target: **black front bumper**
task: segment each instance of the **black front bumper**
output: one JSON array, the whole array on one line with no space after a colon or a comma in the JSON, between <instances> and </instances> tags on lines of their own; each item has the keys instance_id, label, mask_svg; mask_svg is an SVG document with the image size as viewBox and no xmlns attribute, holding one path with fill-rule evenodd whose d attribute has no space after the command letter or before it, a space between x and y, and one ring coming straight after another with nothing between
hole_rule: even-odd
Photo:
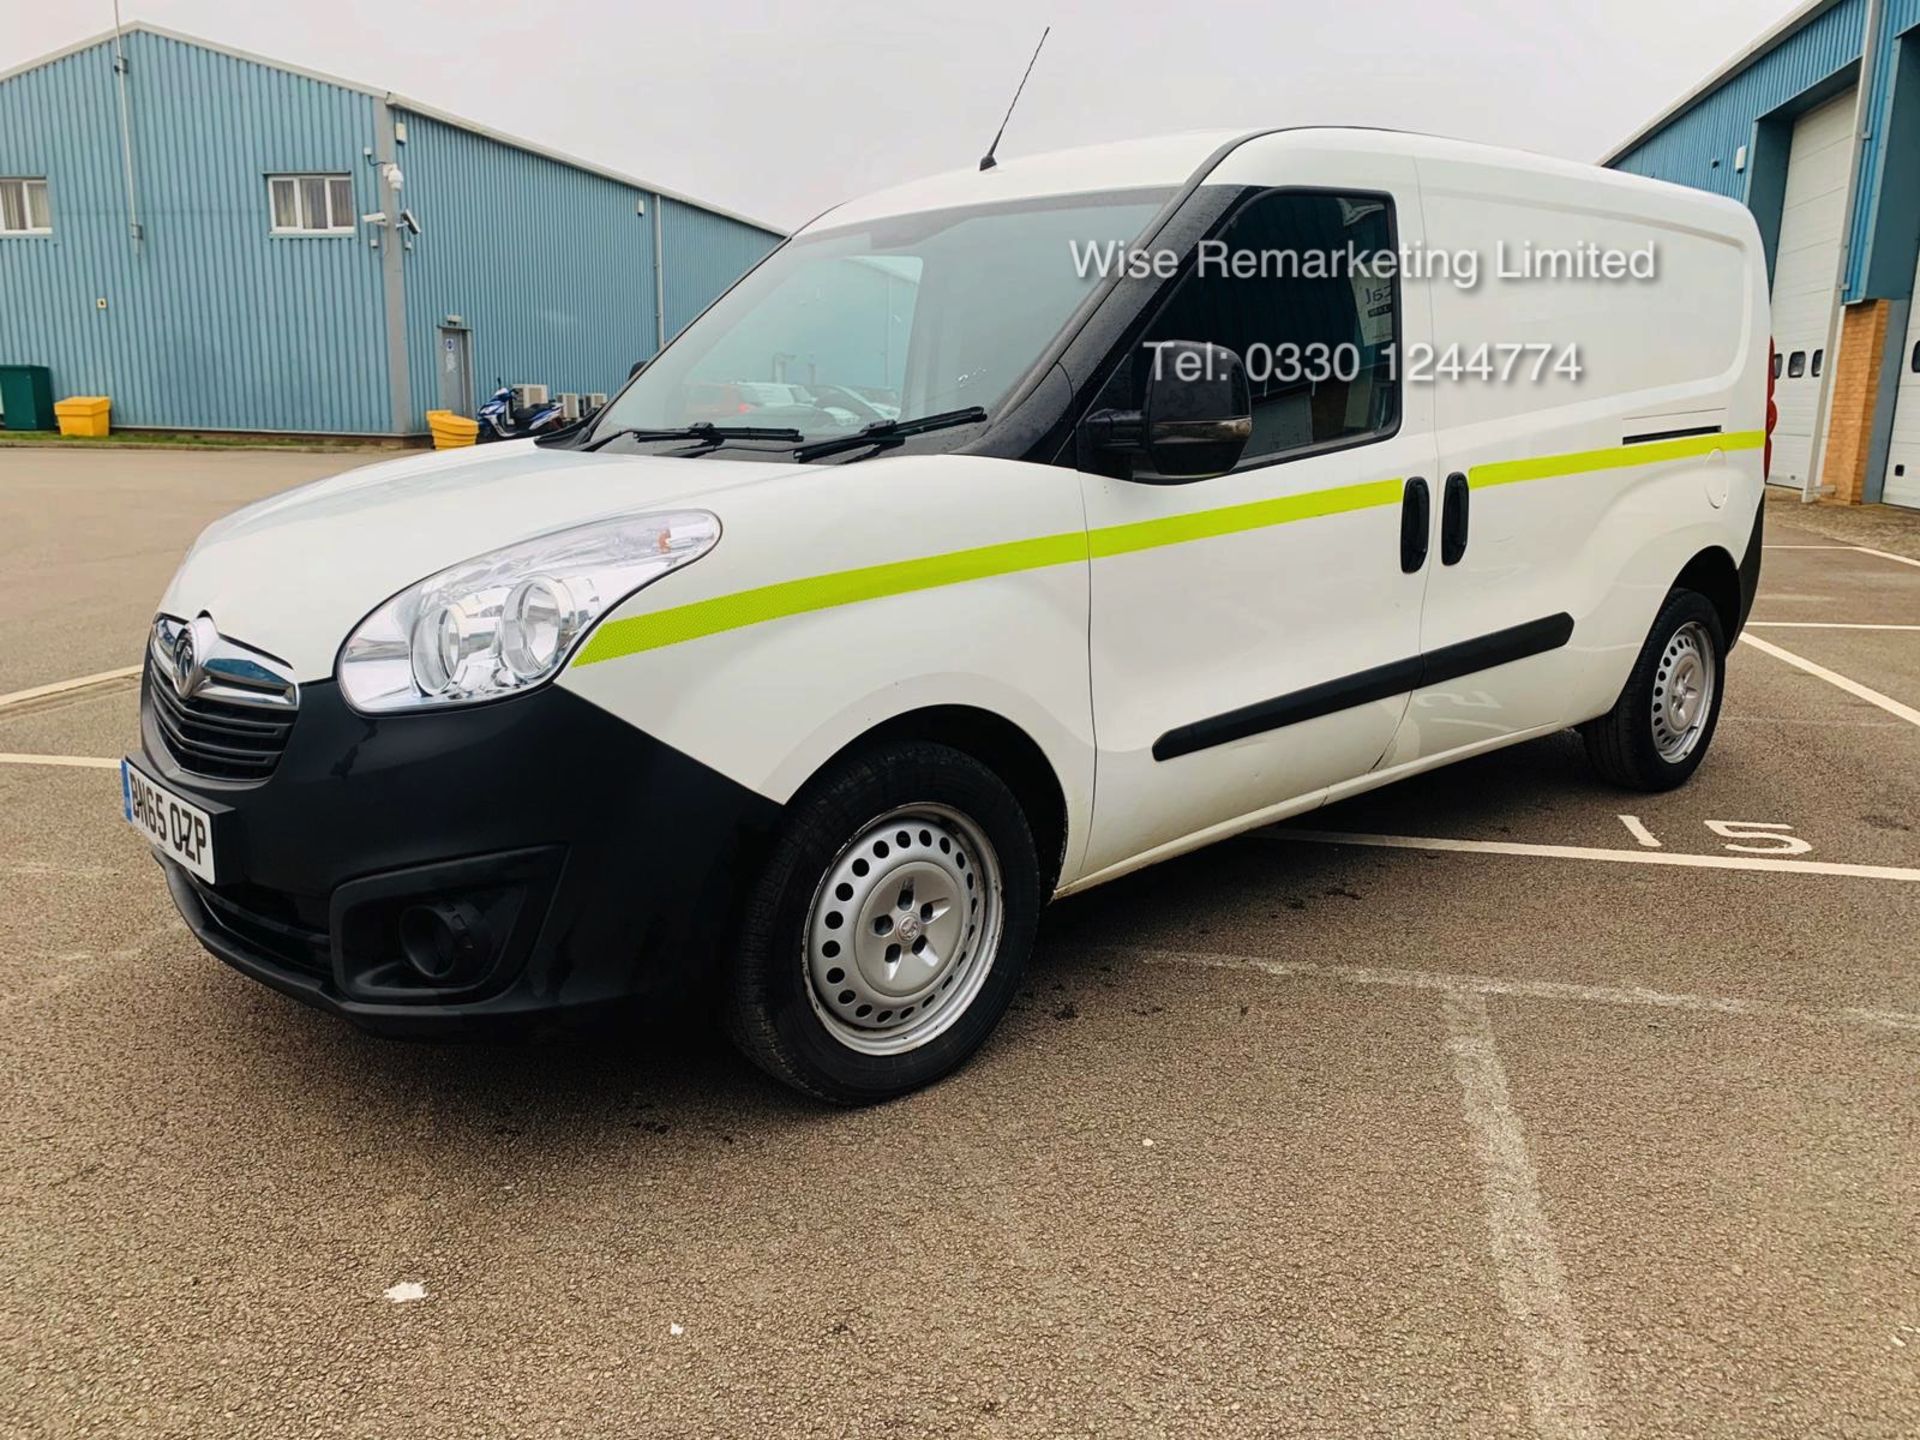
<instances>
[{"instance_id":1,"label":"black front bumper","mask_svg":"<svg viewBox=\"0 0 1920 1440\"><path fill-rule=\"evenodd\" d=\"M278 990L382 1032L423 1034L511 1029L624 1004L659 1006L699 991L730 934L744 878L753 874L780 807L567 691L551 688L510 700L441 712L370 718L352 713L331 681L305 685L286 750L266 781L232 785L180 769L157 728L150 691L142 693L143 768L212 816L218 881L211 886L163 860L173 900L191 929L212 954ZM431 981L407 963L399 927L411 906L456 905L476 920L485 944L457 974Z\"/></svg>"}]
</instances>

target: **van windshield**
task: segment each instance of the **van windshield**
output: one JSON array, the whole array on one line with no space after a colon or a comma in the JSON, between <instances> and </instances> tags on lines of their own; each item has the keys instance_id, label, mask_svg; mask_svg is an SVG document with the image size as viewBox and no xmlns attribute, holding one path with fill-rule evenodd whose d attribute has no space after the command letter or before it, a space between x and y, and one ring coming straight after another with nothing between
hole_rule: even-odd
<instances>
[{"instance_id":1,"label":"van windshield","mask_svg":"<svg viewBox=\"0 0 1920 1440\"><path fill-rule=\"evenodd\" d=\"M699 423L796 429L809 441L843 435L880 421L907 421L976 406L992 412L1041 355L1045 347L1102 275L1088 255L1132 242L1172 192L1164 188L1037 198L991 206L918 213L802 234L768 258L685 331L608 407L594 431L675 429Z\"/></svg>"}]
</instances>

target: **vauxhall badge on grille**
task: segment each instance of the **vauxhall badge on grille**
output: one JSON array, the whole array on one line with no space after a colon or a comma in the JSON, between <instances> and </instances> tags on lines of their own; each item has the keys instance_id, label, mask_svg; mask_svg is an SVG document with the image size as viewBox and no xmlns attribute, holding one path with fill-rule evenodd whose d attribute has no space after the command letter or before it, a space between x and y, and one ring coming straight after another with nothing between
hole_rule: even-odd
<instances>
[{"instance_id":1,"label":"vauxhall badge on grille","mask_svg":"<svg viewBox=\"0 0 1920 1440\"><path fill-rule=\"evenodd\" d=\"M214 651L218 635L209 616L202 615L189 624L181 626L173 637L170 651L173 673L172 678L175 691L183 700L191 697L203 686L208 677L204 661Z\"/></svg>"},{"instance_id":2,"label":"vauxhall badge on grille","mask_svg":"<svg viewBox=\"0 0 1920 1440\"><path fill-rule=\"evenodd\" d=\"M196 660L195 645L191 627L181 629L175 640L173 650L174 674L173 678L176 691L184 699L190 696L196 684Z\"/></svg>"}]
</instances>

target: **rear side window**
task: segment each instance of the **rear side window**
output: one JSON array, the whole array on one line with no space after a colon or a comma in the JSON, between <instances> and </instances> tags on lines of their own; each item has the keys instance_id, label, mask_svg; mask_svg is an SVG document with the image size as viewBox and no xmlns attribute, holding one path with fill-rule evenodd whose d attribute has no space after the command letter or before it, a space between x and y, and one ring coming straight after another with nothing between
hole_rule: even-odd
<instances>
[{"instance_id":1,"label":"rear side window","mask_svg":"<svg viewBox=\"0 0 1920 1440\"><path fill-rule=\"evenodd\" d=\"M1217 240L1206 242L1151 324L1143 344L1180 340L1213 342L1237 352L1247 370L1253 409L1253 432L1240 468L1272 462L1298 452L1383 438L1398 429L1401 408L1390 356L1398 335L1399 283L1326 263L1352 253L1370 255L1395 249L1395 216L1390 196L1275 190L1244 204ZM1137 366L1139 387L1144 387L1145 366Z\"/></svg>"},{"instance_id":2,"label":"rear side window","mask_svg":"<svg viewBox=\"0 0 1920 1440\"><path fill-rule=\"evenodd\" d=\"M1805 351L1794 351L1791 356L1788 367L1788 378L1800 378L1806 373L1807 355Z\"/></svg>"}]
</instances>

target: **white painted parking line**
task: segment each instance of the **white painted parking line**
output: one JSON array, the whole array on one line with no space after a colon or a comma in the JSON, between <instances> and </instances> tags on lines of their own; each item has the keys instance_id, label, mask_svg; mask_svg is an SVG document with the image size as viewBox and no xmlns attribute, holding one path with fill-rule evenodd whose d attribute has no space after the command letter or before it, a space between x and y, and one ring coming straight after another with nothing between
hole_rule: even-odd
<instances>
[{"instance_id":1,"label":"white painted parking line","mask_svg":"<svg viewBox=\"0 0 1920 1440\"><path fill-rule=\"evenodd\" d=\"M0 710L31 701L56 696L138 676L142 666L135 665L31 688L0 696Z\"/></svg>"},{"instance_id":2,"label":"white painted parking line","mask_svg":"<svg viewBox=\"0 0 1920 1440\"><path fill-rule=\"evenodd\" d=\"M33 981L20 989L0 994L0 1014L29 1007L58 995L105 966L143 957L154 944L167 936L185 933L183 924L176 918L169 918L141 933L125 946L105 953L79 951L58 955L53 958L60 968Z\"/></svg>"},{"instance_id":3,"label":"white painted parking line","mask_svg":"<svg viewBox=\"0 0 1920 1440\"><path fill-rule=\"evenodd\" d=\"M1870 688L1749 633L1742 633L1739 643L1749 645L1874 705L1915 726L1920 726L1920 711Z\"/></svg>"},{"instance_id":4,"label":"white painted parking line","mask_svg":"<svg viewBox=\"0 0 1920 1440\"><path fill-rule=\"evenodd\" d=\"M1861 546L1851 547L1863 554L1913 567L1920 568L1920 561L1910 557Z\"/></svg>"},{"instance_id":5,"label":"white painted parking line","mask_svg":"<svg viewBox=\"0 0 1920 1440\"><path fill-rule=\"evenodd\" d=\"M37 979L21 989L0 994L0 1013L9 1013L16 1009L27 1007L69 988L79 978L70 971L65 970ZM63 962L72 964L74 957L61 956ZM83 957L90 961L92 957Z\"/></svg>"},{"instance_id":6,"label":"white painted parking line","mask_svg":"<svg viewBox=\"0 0 1920 1440\"><path fill-rule=\"evenodd\" d=\"M1898 731L1900 727L1897 721L1844 720L1810 719L1802 717L1754 715L1723 711L1719 722L1722 726L1739 723L1752 723L1813 728L1830 731L1854 728Z\"/></svg>"},{"instance_id":7,"label":"white painted parking line","mask_svg":"<svg viewBox=\"0 0 1920 1440\"><path fill-rule=\"evenodd\" d=\"M1649 988L1523 978L1509 978L1306 961L1283 961L1214 952L1177 951L1133 945L1088 947L1101 953L1152 963L1259 972L1277 979L1307 979L1355 986L1421 990L1562 1002L1638 1007L1819 1026L1842 1024L1920 1033L1920 1013L1865 1007L1809 1008L1747 998L1660 991Z\"/></svg>"},{"instance_id":8,"label":"white painted parking line","mask_svg":"<svg viewBox=\"0 0 1920 1440\"><path fill-rule=\"evenodd\" d=\"M112 769L118 770L121 762L118 758L32 754L0 753L0 764Z\"/></svg>"},{"instance_id":9,"label":"white painted parking line","mask_svg":"<svg viewBox=\"0 0 1920 1440\"><path fill-rule=\"evenodd\" d=\"M1619 818L1633 839L1643 848L1654 849L1663 848L1661 842L1654 836L1637 816L1621 814Z\"/></svg>"},{"instance_id":10,"label":"white painted parking line","mask_svg":"<svg viewBox=\"0 0 1920 1440\"><path fill-rule=\"evenodd\" d=\"M1256 832L1261 838L1276 841L1297 841L1306 843L1588 861L1622 864L1751 871L1870 879L1913 883L1920 882L1920 869L1890 866L1748 856L1695 854L1662 850L1625 850L1608 848L1323 831L1282 827Z\"/></svg>"},{"instance_id":11,"label":"white painted parking line","mask_svg":"<svg viewBox=\"0 0 1920 1440\"><path fill-rule=\"evenodd\" d=\"M1482 1189L1500 1294L1509 1319L1509 1331L1523 1358L1535 1434L1557 1440L1598 1436L1597 1396L1583 1335L1569 1299L1566 1280L1519 1119L1514 1109L1483 996L1449 991L1443 1002L1450 1052L1482 1170Z\"/></svg>"},{"instance_id":12,"label":"white painted parking line","mask_svg":"<svg viewBox=\"0 0 1920 1440\"><path fill-rule=\"evenodd\" d=\"M1564 1274L1487 1014L1486 996L1661 1009L1717 1016L1780 1021L1821 1027L1840 1024L1920 1034L1920 1014L1868 1007L1808 1008L1761 1000L1574 982L1442 973L1125 945L1088 947L1099 953L1151 964L1256 972L1270 977L1437 992L1442 996L1449 1048L1483 1170L1483 1188L1501 1295L1524 1359L1535 1433L1546 1436L1598 1436L1597 1395L1580 1326L1571 1306Z\"/></svg>"},{"instance_id":13,"label":"white painted parking line","mask_svg":"<svg viewBox=\"0 0 1920 1440\"><path fill-rule=\"evenodd\" d=\"M1842 551L1858 553L1909 566L1920 567L1920 561L1910 557L1863 546L1843 544L1790 544L1764 544L1762 550L1801 551Z\"/></svg>"},{"instance_id":14,"label":"white painted parking line","mask_svg":"<svg viewBox=\"0 0 1920 1440\"><path fill-rule=\"evenodd\" d=\"M1910 624L1761 621L1749 620L1749 628L1846 630L1865 631L1920 631L1920 625Z\"/></svg>"}]
</instances>

